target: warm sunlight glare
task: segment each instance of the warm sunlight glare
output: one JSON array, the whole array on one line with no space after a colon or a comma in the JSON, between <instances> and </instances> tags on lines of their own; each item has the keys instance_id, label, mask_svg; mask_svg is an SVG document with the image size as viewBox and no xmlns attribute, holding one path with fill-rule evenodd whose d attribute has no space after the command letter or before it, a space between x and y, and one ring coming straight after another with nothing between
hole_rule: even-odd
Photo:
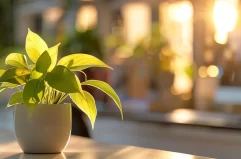
<instances>
[{"instance_id":1,"label":"warm sunlight glare","mask_svg":"<svg viewBox=\"0 0 241 159\"><path fill-rule=\"evenodd\" d=\"M171 158L172 159L193 159L195 158L191 155L178 153L174 153Z\"/></svg>"},{"instance_id":2,"label":"warm sunlight glare","mask_svg":"<svg viewBox=\"0 0 241 159\"><path fill-rule=\"evenodd\" d=\"M189 93L191 90L193 86L193 82L192 81L187 75L182 72L176 72L175 75L173 87L174 87L176 94L182 94Z\"/></svg>"},{"instance_id":3,"label":"warm sunlight glare","mask_svg":"<svg viewBox=\"0 0 241 159\"><path fill-rule=\"evenodd\" d=\"M236 6L234 2L234 0L216 0L214 7L213 15L215 28L216 30L215 36L215 40L216 42L221 44L225 44L227 40L228 32L232 31L234 28L236 24L237 18L238 15Z\"/></svg>"},{"instance_id":4,"label":"warm sunlight glare","mask_svg":"<svg viewBox=\"0 0 241 159\"><path fill-rule=\"evenodd\" d=\"M150 30L151 26L151 10L149 6L145 3L140 2L136 2L134 3L129 3L123 6L122 11L124 21L124 25L126 36L128 42L133 44L134 43L148 34Z\"/></svg>"},{"instance_id":5,"label":"warm sunlight glare","mask_svg":"<svg viewBox=\"0 0 241 159\"><path fill-rule=\"evenodd\" d=\"M220 44L225 44L227 42L228 36L228 32L223 31L219 31L217 30L214 36L215 41Z\"/></svg>"},{"instance_id":6,"label":"warm sunlight glare","mask_svg":"<svg viewBox=\"0 0 241 159\"><path fill-rule=\"evenodd\" d=\"M95 6L91 5L86 5L82 6L79 10L77 14L76 25L76 29L79 30L85 30L96 25L97 21L97 8L96 10Z\"/></svg>"},{"instance_id":7,"label":"warm sunlight glare","mask_svg":"<svg viewBox=\"0 0 241 159\"><path fill-rule=\"evenodd\" d=\"M168 14L170 18L178 22L183 22L187 21L192 18L193 12L192 8L192 4L188 1L181 1L183 2L179 2L171 4L168 9Z\"/></svg>"},{"instance_id":8,"label":"warm sunlight glare","mask_svg":"<svg viewBox=\"0 0 241 159\"><path fill-rule=\"evenodd\" d=\"M170 114L169 119L173 121L174 122L182 123L185 122L189 122L195 119L195 114L194 114L191 112L187 110L183 109L177 109L179 110L175 110Z\"/></svg>"}]
</instances>

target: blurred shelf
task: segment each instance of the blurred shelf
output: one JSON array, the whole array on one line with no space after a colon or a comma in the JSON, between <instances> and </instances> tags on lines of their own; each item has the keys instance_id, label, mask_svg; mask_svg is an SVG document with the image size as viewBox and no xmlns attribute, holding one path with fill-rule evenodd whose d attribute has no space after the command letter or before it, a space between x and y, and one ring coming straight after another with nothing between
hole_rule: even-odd
<instances>
[{"instance_id":1,"label":"blurred shelf","mask_svg":"<svg viewBox=\"0 0 241 159\"><path fill-rule=\"evenodd\" d=\"M241 103L241 87L239 86L219 86L216 91L215 102L221 104L236 105L234 104L240 105Z\"/></svg>"},{"instance_id":2,"label":"blurred shelf","mask_svg":"<svg viewBox=\"0 0 241 159\"><path fill-rule=\"evenodd\" d=\"M138 121L143 122L147 122L165 124L171 125L172 124L176 124L186 126L207 127L211 128L232 129L241 129L241 115L215 112L206 112L194 110L186 109L178 109L171 112L166 113L158 112L140 112L136 111L136 112L131 111L127 112L124 112L124 120ZM97 112L99 116L111 117L121 119L120 117L120 113L118 112L102 110Z\"/></svg>"}]
</instances>

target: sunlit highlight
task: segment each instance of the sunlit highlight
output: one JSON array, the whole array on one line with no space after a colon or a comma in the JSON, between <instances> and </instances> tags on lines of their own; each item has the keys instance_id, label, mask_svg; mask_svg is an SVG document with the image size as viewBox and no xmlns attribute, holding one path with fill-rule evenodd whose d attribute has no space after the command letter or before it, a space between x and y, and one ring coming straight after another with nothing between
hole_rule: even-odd
<instances>
[{"instance_id":1,"label":"sunlit highlight","mask_svg":"<svg viewBox=\"0 0 241 159\"><path fill-rule=\"evenodd\" d=\"M186 154L177 153L173 154L173 155L171 159L194 159L194 156Z\"/></svg>"},{"instance_id":2,"label":"sunlit highlight","mask_svg":"<svg viewBox=\"0 0 241 159\"><path fill-rule=\"evenodd\" d=\"M173 87L177 95L178 94L182 94L189 93L191 90L193 86L193 82L192 81L187 75L182 72L176 72L175 75Z\"/></svg>"},{"instance_id":3,"label":"sunlit highlight","mask_svg":"<svg viewBox=\"0 0 241 159\"><path fill-rule=\"evenodd\" d=\"M228 36L228 32L222 31L216 31L215 35L214 36L215 41L220 44L225 44L227 42Z\"/></svg>"},{"instance_id":4,"label":"sunlit highlight","mask_svg":"<svg viewBox=\"0 0 241 159\"><path fill-rule=\"evenodd\" d=\"M178 22L183 22L187 21L192 18L193 13L192 4L188 1L181 1L183 2L179 2L171 4L168 8L168 14L171 19Z\"/></svg>"},{"instance_id":5,"label":"sunlit highlight","mask_svg":"<svg viewBox=\"0 0 241 159\"><path fill-rule=\"evenodd\" d=\"M141 2L137 2L133 3L129 3L123 6L122 10L124 21L124 26L126 34L127 41L132 44L144 37L149 33L151 26L151 11L150 7L146 4Z\"/></svg>"},{"instance_id":6,"label":"sunlit highlight","mask_svg":"<svg viewBox=\"0 0 241 159\"><path fill-rule=\"evenodd\" d=\"M234 28L236 24L238 14L237 10L236 5L237 2L234 0L216 0L214 7L213 15L215 28L216 30L215 36L215 40L217 43L224 44L227 42L228 34L228 32L232 31Z\"/></svg>"},{"instance_id":7,"label":"sunlit highlight","mask_svg":"<svg viewBox=\"0 0 241 159\"><path fill-rule=\"evenodd\" d=\"M79 10L77 14L76 25L76 29L79 30L85 30L96 25L97 21L97 10L95 6L91 5L84 5L86 6L82 6Z\"/></svg>"},{"instance_id":8,"label":"sunlit highlight","mask_svg":"<svg viewBox=\"0 0 241 159\"><path fill-rule=\"evenodd\" d=\"M193 50L192 44L193 42L193 7L190 1L185 0L183 1L177 1L169 3L161 3L159 7L160 11L159 13L160 19L160 24L162 32L166 38L167 38L172 50L177 56L173 61L172 65L172 69L175 75L174 83L172 87L171 91L173 95L179 95L188 93L192 90L193 82L190 78L185 71L186 67L191 65L193 60L192 56ZM165 55L169 54L168 50L162 50Z\"/></svg>"},{"instance_id":9,"label":"sunlit highlight","mask_svg":"<svg viewBox=\"0 0 241 159\"><path fill-rule=\"evenodd\" d=\"M195 114L194 114L191 112L187 110L183 109L178 109L180 110L176 110L171 113L169 117L172 121L180 123L189 122L195 119Z\"/></svg>"}]
</instances>

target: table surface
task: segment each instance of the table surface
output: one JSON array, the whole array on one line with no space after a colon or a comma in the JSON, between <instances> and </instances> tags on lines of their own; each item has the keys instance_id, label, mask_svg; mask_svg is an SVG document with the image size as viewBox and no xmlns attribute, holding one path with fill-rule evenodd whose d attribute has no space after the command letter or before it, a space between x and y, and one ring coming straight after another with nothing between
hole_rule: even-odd
<instances>
[{"instance_id":1,"label":"table surface","mask_svg":"<svg viewBox=\"0 0 241 159\"><path fill-rule=\"evenodd\" d=\"M84 138L75 136L71 136L69 143L63 153L59 154L39 155L41 154L23 154L16 141L8 142L10 143L0 144L0 158L3 159L211 159L209 158L196 156L185 154L167 151L144 148L132 146L127 146L115 145L97 142L91 139Z\"/></svg>"}]
</instances>

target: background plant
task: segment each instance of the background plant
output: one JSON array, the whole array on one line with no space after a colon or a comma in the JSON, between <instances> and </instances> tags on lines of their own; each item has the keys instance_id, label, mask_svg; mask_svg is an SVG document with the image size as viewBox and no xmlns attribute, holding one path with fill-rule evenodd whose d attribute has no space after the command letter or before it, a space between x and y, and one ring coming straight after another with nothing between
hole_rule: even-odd
<instances>
[{"instance_id":1,"label":"background plant","mask_svg":"<svg viewBox=\"0 0 241 159\"><path fill-rule=\"evenodd\" d=\"M98 33L96 28L94 27L95 28L90 28L86 30L80 30L82 31L75 30L75 32L69 36L66 37L63 43L62 48L62 55L64 56L69 52L74 52L79 51L83 52L87 54L90 54L102 60L104 57L104 47L103 47L101 38Z\"/></svg>"},{"instance_id":2,"label":"background plant","mask_svg":"<svg viewBox=\"0 0 241 159\"><path fill-rule=\"evenodd\" d=\"M132 58L136 58L145 57L145 59L149 59L147 61L151 67L152 70L156 70L155 71L154 75L157 72L164 71L173 72L173 70L172 65L174 60L177 55L176 54L171 48L168 42L168 41L162 33L161 33L159 24L154 23L151 29L149 34L142 38L141 38L135 42L137 43L132 44L128 43L123 37L121 28L119 29L111 35L107 37L105 42L107 47L113 49L118 50L121 48L126 48L124 49L120 49L123 51L128 50L130 56L128 57Z\"/></svg>"},{"instance_id":3,"label":"background plant","mask_svg":"<svg viewBox=\"0 0 241 159\"><path fill-rule=\"evenodd\" d=\"M110 85L102 81L96 80L87 80L87 76L85 74L85 79L82 83L72 71L78 71L84 74L83 70L92 67L105 67L111 69L109 66L97 58L91 55L79 53L69 55L62 58L57 62L59 44L49 48L43 39L29 29L26 39L26 43L25 48L28 56L34 64L29 65L26 56L20 53L11 53L5 58L5 64L12 67L4 71L4 69L0 70L0 82L2 83L0 88L1 92L7 88L17 90L10 98L7 107L19 104L25 104L31 113L33 111L36 104L57 104L62 102L68 95L72 100L89 118L93 128L97 113L95 101L91 94L86 91L82 90L82 85L88 85L99 89L111 97L117 105L121 113L122 118L123 118L121 102L118 96Z\"/></svg>"}]
</instances>

